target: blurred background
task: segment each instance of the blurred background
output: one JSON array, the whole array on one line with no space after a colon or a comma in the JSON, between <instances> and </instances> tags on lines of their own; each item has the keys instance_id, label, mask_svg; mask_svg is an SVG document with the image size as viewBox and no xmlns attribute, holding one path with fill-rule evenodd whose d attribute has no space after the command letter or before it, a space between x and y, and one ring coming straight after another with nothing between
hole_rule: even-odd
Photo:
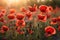
<instances>
[{"instance_id":1,"label":"blurred background","mask_svg":"<svg viewBox=\"0 0 60 40\"><path fill-rule=\"evenodd\" d=\"M35 4L39 5L38 6L42 4L49 5L53 6L53 7L57 6L60 7L60 0L0 0L0 6L3 6L5 8L14 8L19 9L20 7L29 5L33 6Z\"/></svg>"}]
</instances>

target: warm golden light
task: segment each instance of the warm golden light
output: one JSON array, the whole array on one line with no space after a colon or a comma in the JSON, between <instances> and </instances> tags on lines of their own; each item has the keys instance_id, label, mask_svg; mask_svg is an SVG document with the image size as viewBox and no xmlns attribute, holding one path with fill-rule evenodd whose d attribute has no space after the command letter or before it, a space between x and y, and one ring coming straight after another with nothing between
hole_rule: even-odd
<instances>
[{"instance_id":1,"label":"warm golden light","mask_svg":"<svg viewBox=\"0 0 60 40\"><path fill-rule=\"evenodd\" d=\"M40 0L37 0L38 4Z\"/></svg>"},{"instance_id":2,"label":"warm golden light","mask_svg":"<svg viewBox=\"0 0 60 40\"><path fill-rule=\"evenodd\" d=\"M8 4L19 3L19 0L7 0Z\"/></svg>"},{"instance_id":3,"label":"warm golden light","mask_svg":"<svg viewBox=\"0 0 60 40\"><path fill-rule=\"evenodd\" d=\"M42 0L40 1L45 2L47 0Z\"/></svg>"},{"instance_id":4,"label":"warm golden light","mask_svg":"<svg viewBox=\"0 0 60 40\"><path fill-rule=\"evenodd\" d=\"M26 5L27 1L28 0L4 0L5 4L6 3L8 7L20 5Z\"/></svg>"},{"instance_id":5,"label":"warm golden light","mask_svg":"<svg viewBox=\"0 0 60 40\"><path fill-rule=\"evenodd\" d=\"M19 0L4 0L4 2L6 2L8 6L10 6L14 4L15 5L19 3L21 1Z\"/></svg>"},{"instance_id":6,"label":"warm golden light","mask_svg":"<svg viewBox=\"0 0 60 40\"><path fill-rule=\"evenodd\" d=\"M19 5L20 4L20 0L5 0L5 1L7 5L7 7L9 7L10 8L15 6L15 7Z\"/></svg>"}]
</instances>

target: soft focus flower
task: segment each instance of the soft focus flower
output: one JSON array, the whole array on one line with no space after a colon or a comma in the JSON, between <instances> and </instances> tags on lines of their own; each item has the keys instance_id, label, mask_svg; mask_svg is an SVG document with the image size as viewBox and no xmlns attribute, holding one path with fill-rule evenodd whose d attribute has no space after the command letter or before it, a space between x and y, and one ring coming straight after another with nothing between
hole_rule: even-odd
<instances>
[{"instance_id":1,"label":"soft focus flower","mask_svg":"<svg viewBox=\"0 0 60 40\"><path fill-rule=\"evenodd\" d=\"M47 8L48 7L44 5L40 5L42 6L39 6L39 10L42 12L46 12Z\"/></svg>"},{"instance_id":2,"label":"soft focus flower","mask_svg":"<svg viewBox=\"0 0 60 40\"><path fill-rule=\"evenodd\" d=\"M37 9L37 5L36 7L35 3L33 7L31 6L28 7L31 12L35 12Z\"/></svg>"},{"instance_id":3,"label":"soft focus flower","mask_svg":"<svg viewBox=\"0 0 60 40\"><path fill-rule=\"evenodd\" d=\"M24 19L24 15L22 14L17 14L16 17L18 20L23 20Z\"/></svg>"},{"instance_id":4,"label":"soft focus flower","mask_svg":"<svg viewBox=\"0 0 60 40\"><path fill-rule=\"evenodd\" d=\"M15 15L13 14L8 14L7 18L8 16L8 19L14 19L15 17Z\"/></svg>"},{"instance_id":5,"label":"soft focus flower","mask_svg":"<svg viewBox=\"0 0 60 40\"><path fill-rule=\"evenodd\" d=\"M16 22L16 26L23 28L25 27L25 21L23 20L17 20Z\"/></svg>"},{"instance_id":6,"label":"soft focus flower","mask_svg":"<svg viewBox=\"0 0 60 40\"><path fill-rule=\"evenodd\" d=\"M16 10L14 9L10 9L10 14L12 14L16 12Z\"/></svg>"},{"instance_id":7,"label":"soft focus flower","mask_svg":"<svg viewBox=\"0 0 60 40\"><path fill-rule=\"evenodd\" d=\"M28 20L32 20L32 14L33 13L29 12L25 14L26 16L27 21Z\"/></svg>"},{"instance_id":8,"label":"soft focus flower","mask_svg":"<svg viewBox=\"0 0 60 40\"><path fill-rule=\"evenodd\" d=\"M17 31L19 34L24 34L25 32L20 29L20 26L19 28L18 26Z\"/></svg>"},{"instance_id":9,"label":"soft focus flower","mask_svg":"<svg viewBox=\"0 0 60 40\"><path fill-rule=\"evenodd\" d=\"M56 34L56 29L55 28L51 26L47 26L46 28L45 26L45 35L46 37L51 36L55 34Z\"/></svg>"},{"instance_id":10,"label":"soft focus flower","mask_svg":"<svg viewBox=\"0 0 60 40\"><path fill-rule=\"evenodd\" d=\"M52 6L48 6L48 11L53 11L53 7Z\"/></svg>"},{"instance_id":11,"label":"soft focus flower","mask_svg":"<svg viewBox=\"0 0 60 40\"><path fill-rule=\"evenodd\" d=\"M57 18L51 18L51 23L52 25L57 24Z\"/></svg>"},{"instance_id":12,"label":"soft focus flower","mask_svg":"<svg viewBox=\"0 0 60 40\"><path fill-rule=\"evenodd\" d=\"M46 22L47 18L45 15L39 14L37 16L39 21Z\"/></svg>"},{"instance_id":13,"label":"soft focus flower","mask_svg":"<svg viewBox=\"0 0 60 40\"><path fill-rule=\"evenodd\" d=\"M52 6L48 6L45 14L48 16L48 19L50 15L51 17L51 15L53 11L53 10Z\"/></svg>"},{"instance_id":14,"label":"soft focus flower","mask_svg":"<svg viewBox=\"0 0 60 40\"><path fill-rule=\"evenodd\" d=\"M1 29L1 30L6 31L10 30L9 29L7 26L3 25Z\"/></svg>"},{"instance_id":15,"label":"soft focus flower","mask_svg":"<svg viewBox=\"0 0 60 40\"><path fill-rule=\"evenodd\" d=\"M23 7L19 9L21 10L19 11L23 12L27 12L27 10Z\"/></svg>"}]
</instances>

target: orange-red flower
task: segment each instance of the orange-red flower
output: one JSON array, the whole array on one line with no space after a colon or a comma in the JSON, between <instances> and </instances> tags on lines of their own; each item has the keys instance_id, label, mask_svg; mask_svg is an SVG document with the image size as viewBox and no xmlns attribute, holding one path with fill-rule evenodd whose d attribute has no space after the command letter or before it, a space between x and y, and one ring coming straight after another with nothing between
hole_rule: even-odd
<instances>
[{"instance_id":1,"label":"orange-red flower","mask_svg":"<svg viewBox=\"0 0 60 40\"><path fill-rule=\"evenodd\" d=\"M8 31L10 29L6 26L4 24L1 28L1 30L6 31Z\"/></svg>"},{"instance_id":2,"label":"orange-red flower","mask_svg":"<svg viewBox=\"0 0 60 40\"><path fill-rule=\"evenodd\" d=\"M10 14L12 14L16 12L16 10L14 9L10 9Z\"/></svg>"},{"instance_id":3,"label":"orange-red flower","mask_svg":"<svg viewBox=\"0 0 60 40\"><path fill-rule=\"evenodd\" d=\"M22 14L17 14L16 17L18 20L23 20L24 19L24 15Z\"/></svg>"},{"instance_id":4,"label":"orange-red flower","mask_svg":"<svg viewBox=\"0 0 60 40\"><path fill-rule=\"evenodd\" d=\"M17 20L16 22L16 26L23 28L25 27L25 21L23 20Z\"/></svg>"},{"instance_id":5,"label":"orange-red flower","mask_svg":"<svg viewBox=\"0 0 60 40\"><path fill-rule=\"evenodd\" d=\"M46 37L51 36L55 34L56 34L56 29L55 28L51 26L47 26L46 28L45 26L45 35Z\"/></svg>"},{"instance_id":6,"label":"orange-red flower","mask_svg":"<svg viewBox=\"0 0 60 40\"><path fill-rule=\"evenodd\" d=\"M32 14L33 13L29 12L25 14L27 19L30 20L32 20Z\"/></svg>"},{"instance_id":7,"label":"orange-red flower","mask_svg":"<svg viewBox=\"0 0 60 40\"><path fill-rule=\"evenodd\" d=\"M39 5L39 10L42 12L46 12L47 8L47 6L45 5L41 5L40 7Z\"/></svg>"},{"instance_id":8,"label":"orange-red flower","mask_svg":"<svg viewBox=\"0 0 60 40\"><path fill-rule=\"evenodd\" d=\"M46 22L47 18L45 15L39 14L37 16L39 21Z\"/></svg>"},{"instance_id":9,"label":"orange-red flower","mask_svg":"<svg viewBox=\"0 0 60 40\"><path fill-rule=\"evenodd\" d=\"M47 8L51 11L53 11L53 8L50 6Z\"/></svg>"},{"instance_id":10,"label":"orange-red flower","mask_svg":"<svg viewBox=\"0 0 60 40\"><path fill-rule=\"evenodd\" d=\"M53 12L53 7L52 6L48 6L47 9L48 12Z\"/></svg>"},{"instance_id":11,"label":"orange-red flower","mask_svg":"<svg viewBox=\"0 0 60 40\"><path fill-rule=\"evenodd\" d=\"M37 5L36 7L35 3L33 7L31 6L28 7L31 12L35 12L37 9Z\"/></svg>"},{"instance_id":12,"label":"orange-red flower","mask_svg":"<svg viewBox=\"0 0 60 40\"><path fill-rule=\"evenodd\" d=\"M7 18L8 16L8 19L14 19L15 17L15 15L13 14L8 14Z\"/></svg>"},{"instance_id":13,"label":"orange-red flower","mask_svg":"<svg viewBox=\"0 0 60 40\"><path fill-rule=\"evenodd\" d=\"M51 22L52 25L57 24L57 18L53 18L52 17Z\"/></svg>"}]
</instances>

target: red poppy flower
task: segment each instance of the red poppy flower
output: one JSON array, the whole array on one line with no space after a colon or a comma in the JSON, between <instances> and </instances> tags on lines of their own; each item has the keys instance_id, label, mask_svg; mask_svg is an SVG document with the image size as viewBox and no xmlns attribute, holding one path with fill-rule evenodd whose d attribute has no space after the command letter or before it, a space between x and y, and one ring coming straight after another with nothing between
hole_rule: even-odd
<instances>
[{"instance_id":1,"label":"red poppy flower","mask_svg":"<svg viewBox=\"0 0 60 40\"><path fill-rule=\"evenodd\" d=\"M28 7L31 12L35 12L37 9L37 5L36 7L35 3L33 7L31 6Z\"/></svg>"},{"instance_id":2,"label":"red poppy flower","mask_svg":"<svg viewBox=\"0 0 60 40\"><path fill-rule=\"evenodd\" d=\"M23 7L21 8L20 9L21 12L26 12L27 10Z\"/></svg>"},{"instance_id":3,"label":"red poppy flower","mask_svg":"<svg viewBox=\"0 0 60 40\"><path fill-rule=\"evenodd\" d=\"M39 10L42 12L46 12L47 8L48 7L44 5L40 5L42 6L39 6Z\"/></svg>"},{"instance_id":4,"label":"red poppy flower","mask_svg":"<svg viewBox=\"0 0 60 40\"><path fill-rule=\"evenodd\" d=\"M33 13L29 12L25 14L27 19L30 20L32 20L32 14Z\"/></svg>"},{"instance_id":5,"label":"red poppy flower","mask_svg":"<svg viewBox=\"0 0 60 40\"><path fill-rule=\"evenodd\" d=\"M25 21L23 20L17 20L16 25L17 26L23 28L25 27Z\"/></svg>"},{"instance_id":6,"label":"red poppy flower","mask_svg":"<svg viewBox=\"0 0 60 40\"><path fill-rule=\"evenodd\" d=\"M7 26L3 25L1 29L1 30L6 31L10 30L9 29Z\"/></svg>"},{"instance_id":7,"label":"red poppy flower","mask_svg":"<svg viewBox=\"0 0 60 40\"><path fill-rule=\"evenodd\" d=\"M24 15L22 14L17 14L16 17L18 20L23 20L24 19Z\"/></svg>"},{"instance_id":8,"label":"red poppy flower","mask_svg":"<svg viewBox=\"0 0 60 40\"><path fill-rule=\"evenodd\" d=\"M48 6L47 9L47 11L53 11L53 7L52 6Z\"/></svg>"},{"instance_id":9,"label":"red poppy flower","mask_svg":"<svg viewBox=\"0 0 60 40\"><path fill-rule=\"evenodd\" d=\"M53 8L50 6L47 8L51 11L53 11Z\"/></svg>"},{"instance_id":10,"label":"red poppy flower","mask_svg":"<svg viewBox=\"0 0 60 40\"><path fill-rule=\"evenodd\" d=\"M46 22L47 18L45 15L39 14L38 15L38 19L39 21Z\"/></svg>"},{"instance_id":11,"label":"red poppy flower","mask_svg":"<svg viewBox=\"0 0 60 40\"><path fill-rule=\"evenodd\" d=\"M7 18L8 16L8 19L14 19L15 17L15 15L13 14L8 14Z\"/></svg>"},{"instance_id":12,"label":"red poppy flower","mask_svg":"<svg viewBox=\"0 0 60 40\"><path fill-rule=\"evenodd\" d=\"M45 35L46 37L51 36L55 34L56 34L56 29L55 28L51 26L47 26L46 28L45 26Z\"/></svg>"},{"instance_id":13,"label":"red poppy flower","mask_svg":"<svg viewBox=\"0 0 60 40\"><path fill-rule=\"evenodd\" d=\"M53 8L50 6L48 6L46 12L47 10L47 13L51 14L52 11L53 13Z\"/></svg>"},{"instance_id":14,"label":"red poppy flower","mask_svg":"<svg viewBox=\"0 0 60 40\"><path fill-rule=\"evenodd\" d=\"M19 34L24 34L25 32L20 29L20 26L19 28L18 26L17 31Z\"/></svg>"},{"instance_id":15,"label":"red poppy flower","mask_svg":"<svg viewBox=\"0 0 60 40\"><path fill-rule=\"evenodd\" d=\"M57 24L57 18L53 18L52 17L51 22L52 25Z\"/></svg>"},{"instance_id":16,"label":"red poppy flower","mask_svg":"<svg viewBox=\"0 0 60 40\"><path fill-rule=\"evenodd\" d=\"M10 9L10 14L15 13L17 11L14 9Z\"/></svg>"}]
</instances>

